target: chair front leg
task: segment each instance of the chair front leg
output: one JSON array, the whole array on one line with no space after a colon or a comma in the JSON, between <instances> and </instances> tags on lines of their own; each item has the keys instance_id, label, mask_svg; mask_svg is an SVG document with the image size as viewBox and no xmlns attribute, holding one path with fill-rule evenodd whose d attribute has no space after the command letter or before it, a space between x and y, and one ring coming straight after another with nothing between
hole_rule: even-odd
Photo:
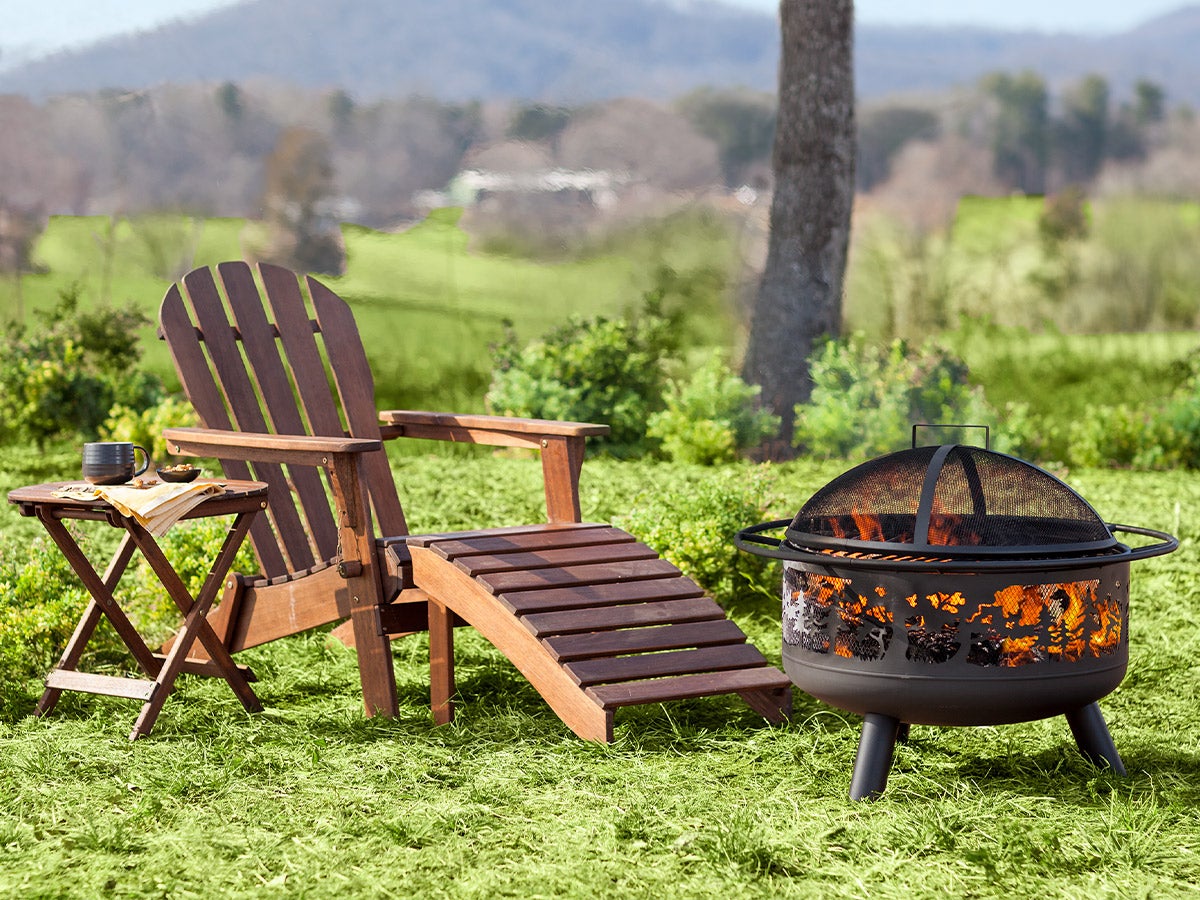
<instances>
[{"instance_id":1,"label":"chair front leg","mask_svg":"<svg viewBox=\"0 0 1200 900\"><path fill-rule=\"evenodd\" d=\"M585 451L585 442L583 437L548 436L541 439L541 451L548 522L556 524L581 522L581 509L579 495L579 482Z\"/></svg>"},{"instance_id":2,"label":"chair front leg","mask_svg":"<svg viewBox=\"0 0 1200 900\"><path fill-rule=\"evenodd\" d=\"M383 628L379 608L384 601L381 577L376 557L370 511L362 476L362 460L359 454L332 454L327 464L335 503L341 553L338 569L345 581L352 622L366 714L393 717L399 712L390 642Z\"/></svg>"},{"instance_id":3,"label":"chair front leg","mask_svg":"<svg viewBox=\"0 0 1200 900\"><path fill-rule=\"evenodd\" d=\"M432 713L435 725L444 725L453 722L455 685L454 666L454 614L440 602L430 599L429 604L429 646L431 687L430 692Z\"/></svg>"}]
</instances>

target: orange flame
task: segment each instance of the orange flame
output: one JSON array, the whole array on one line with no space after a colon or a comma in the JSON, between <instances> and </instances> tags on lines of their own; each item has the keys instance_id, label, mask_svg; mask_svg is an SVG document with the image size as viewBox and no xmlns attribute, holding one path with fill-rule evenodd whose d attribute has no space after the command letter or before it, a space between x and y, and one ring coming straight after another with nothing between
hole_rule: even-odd
<instances>
[{"instance_id":1,"label":"orange flame","mask_svg":"<svg viewBox=\"0 0 1200 900\"><path fill-rule=\"evenodd\" d=\"M996 592L994 604L982 604L967 621L985 625L1002 625L1009 633L1001 640L1000 665L1013 667L1044 659L1076 661L1087 655L1098 656L1112 653L1121 640L1122 617L1119 603L1111 599L1097 600L1099 580L1088 581L1008 586Z\"/></svg>"},{"instance_id":2,"label":"orange flame","mask_svg":"<svg viewBox=\"0 0 1200 900\"><path fill-rule=\"evenodd\" d=\"M978 545L982 543L982 537L977 533L964 527L965 517L958 515L946 513L932 513L930 519L927 542L932 545Z\"/></svg>"},{"instance_id":3,"label":"orange flame","mask_svg":"<svg viewBox=\"0 0 1200 900\"><path fill-rule=\"evenodd\" d=\"M852 516L859 533L859 539L866 541L882 542L886 540L880 518L874 515L864 514L854 511Z\"/></svg>"},{"instance_id":4,"label":"orange flame","mask_svg":"<svg viewBox=\"0 0 1200 900\"><path fill-rule=\"evenodd\" d=\"M1003 639L1001 646L1001 665L1007 667L1016 667L1037 661L1036 649L1037 635L1029 635L1021 637L1011 637Z\"/></svg>"}]
</instances>

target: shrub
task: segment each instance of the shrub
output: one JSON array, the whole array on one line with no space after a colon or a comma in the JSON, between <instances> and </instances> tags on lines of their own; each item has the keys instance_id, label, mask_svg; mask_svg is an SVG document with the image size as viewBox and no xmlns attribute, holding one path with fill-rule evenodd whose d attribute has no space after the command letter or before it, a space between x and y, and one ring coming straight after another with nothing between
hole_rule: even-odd
<instances>
[{"instance_id":1,"label":"shrub","mask_svg":"<svg viewBox=\"0 0 1200 900\"><path fill-rule=\"evenodd\" d=\"M112 407L101 429L102 436L109 440L129 441L144 447L158 466L165 464L170 454L162 435L163 430L170 427L185 427L198 425L198 418L194 409L188 401L178 397L167 397L155 405L141 410L121 404Z\"/></svg>"},{"instance_id":2,"label":"shrub","mask_svg":"<svg viewBox=\"0 0 1200 900\"><path fill-rule=\"evenodd\" d=\"M0 344L0 426L8 439L32 440L40 446L59 435L79 433L88 438L95 437L114 402L139 410L147 408L161 396L161 382L138 368L141 355L136 330L149 322L134 306L123 310L105 307L92 311L78 311L78 288L63 292L57 305L42 316L42 327L30 335L23 326L12 326Z\"/></svg>"},{"instance_id":3,"label":"shrub","mask_svg":"<svg viewBox=\"0 0 1200 900\"><path fill-rule=\"evenodd\" d=\"M748 385L730 370L720 355L711 355L703 365L692 373L689 382L672 381L664 395L665 409L652 415L648 421L647 436L659 440L664 455L677 462L710 465L734 461L741 453L754 447L779 431L779 417L756 406L761 387Z\"/></svg>"},{"instance_id":4,"label":"shrub","mask_svg":"<svg viewBox=\"0 0 1200 900\"><path fill-rule=\"evenodd\" d=\"M985 424L994 418L980 389L969 384L967 365L948 351L928 342L915 351L908 342L899 339L886 346L869 344L861 335L848 339L828 342L813 355L810 370L814 385L809 403L796 406L795 445L811 455L828 458L868 458L908 446L913 423Z\"/></svg>"},{"instance_id":5,"label":"shrub","mask_svg":"<svg viewBox=\"0 0 1200 900\"><path fill-rule=\"evenodd\" d=\"M1067 447L1064 459L1071 465L1086 467L1115 466L1148 470L1168 467L1177 441L1172 427L1161 411L1122 404L1110 407L1088 406L1082 414L1073 418L1067 429Z\"/></svg>"},{"instance_id":6,"label":"shrub","mask_svg":"<svg viewBox=\"0 0 1200 900\"><path fill-rule=\"evenodd\" d=\"M768 467L740 467L712 472L702 470L685 484L671 484L640 497L627 513L614 517L614 522L653 548L701 586L716 601L725 605L747 594L765 593L773 598L778 595L771 560L738 551L732 538L738 530L762 520L769 505L769 492L775 478Z\"/></svg>"},{"instance_id":7,"label":"shrub","mask_svg":"<svg viewBox=\"0 0 1200 900\"><path fill-rule=\"evenodd\" d=\"M57 547L44 538L29 544L6 541L0 548L0 715L14 714L26 681L43 675L56 663L87 603L87 594Z\"/></svg>"},{"instance_id":8,"label":"shrub","mask_svg":"<svg viewBox=\"0 0 1200 900\"><path fill-rule=\"evenodd\" d=\"M1158 470L1176 467L1200 469L1200 364L1179 362L1180 376L1171 375L1169 380L1182 382L1166 399L1147 403L1105 402L1089 403L1068 413L1034 414L1029 403L1007 403L996 443L997 449L1041 463L1057 463L1083 467L1123 467L1141 470ZM1121 366L1126 369L1136 365L1136 360L1120 360ZM1052 373L1048 370L1043 381L1049 381Z\"/></svg>"},{"instance_id":9,"label":"shrub","mask_svg":"<svg viewBox=\"0 0 1200 900\"><path fill-rule=\"evenodd\" d=\"M1158 412L1157 419L1164 444L1163 460L1164 465L1177 465L1200 470L1200 374L1195 374L1176 392Z\"/></svg>"},{"instance_id":10,"label":"shrub","mask_svg":"<svg viewBox=\"0 0 1200 900\"><path fill-rule=\"evenodd\" d=\"M609 424L611 432L606 438L593 439L593 446L619 457L637 456L649 450L646 427L650 415L661 408L665 382L664 361L676 348L674 324L664 315L656 297L649 295L639 316L612 319L572 317L569 323L521 349L511 328L504 343L493 349L494 363L492 383L486 399L490 410L505 415Z\"/></svg>"},{"instance_id":11,"label":"shrub","mask_svg":"<svg viewBox=\"0 0 1200 900\"><path fill-rule=\"evenodd\" d=\"M1061 416L1042 416L1032 412L1029 404L1024 402L1008 402L1005 406L997 428L992 431L993 449L1031 461L1062 464L1067 461L1069 453L1069 438L1067 425Z\"/></svg>"}]
</instances>

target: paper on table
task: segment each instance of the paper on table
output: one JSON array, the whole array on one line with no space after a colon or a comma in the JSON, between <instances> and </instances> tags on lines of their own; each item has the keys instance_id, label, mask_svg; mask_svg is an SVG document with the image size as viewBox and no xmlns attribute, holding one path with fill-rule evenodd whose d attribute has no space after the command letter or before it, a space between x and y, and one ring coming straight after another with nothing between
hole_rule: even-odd
<instances>
[{"instance_id":1,"label":"paper on table","mask_svg":"<svg viewBox=\"0 0 1200 900\"><path fill-rule=\"evenodd\" d=\"M176 522L207 497L224 493L222 484L211 482L171 483L164 482L146 487L135 487L127 485L105 486L70 486L54 493L79 499L104 499L123 515L134 518L155 537L161 537Z\"/></svg>"}]
</instances>

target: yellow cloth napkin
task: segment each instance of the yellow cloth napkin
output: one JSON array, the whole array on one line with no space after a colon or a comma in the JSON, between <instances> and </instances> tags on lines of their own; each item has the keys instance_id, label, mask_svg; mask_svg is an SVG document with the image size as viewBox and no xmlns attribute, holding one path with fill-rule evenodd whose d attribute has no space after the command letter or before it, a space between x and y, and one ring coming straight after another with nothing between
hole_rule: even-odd
<instances>
[{"instance_id":1,"label":"yellow cloth napkin","mask_svg":"<svg viewBox=\"0 0 1200 900\"><path fill-rule=\"evenodd\" d=\"M135 519L155 537L161 537L181 518L207 497L224 493L222 484L211 482L171 483L164 482L143 487L124 485L106 486L74 485L55 491L56 495L78 499L102 499L108 502L121 514Z\"/></svg>"}]
</instances>

